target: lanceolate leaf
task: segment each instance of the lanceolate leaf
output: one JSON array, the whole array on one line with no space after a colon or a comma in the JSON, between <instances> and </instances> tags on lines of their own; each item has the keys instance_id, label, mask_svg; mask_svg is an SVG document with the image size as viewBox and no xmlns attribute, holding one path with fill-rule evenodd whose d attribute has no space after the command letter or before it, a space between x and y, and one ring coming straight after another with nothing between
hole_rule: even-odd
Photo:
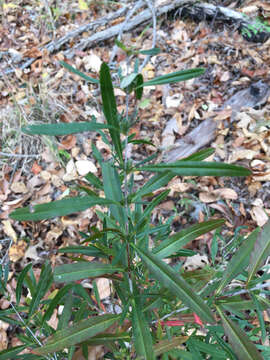
<instances>
[{"instance_id":1,"label":"lanceolate leaf","mask_svg":"<svg viewBox=\"0 0 270 360\"><path fill-rule=\"evenodd\" d=\"M155 359L152 342L152 339L148 323L146 321L145 316L139 303L139 299L135 299L132 303L132 325L134 341L136 352L137 358L141 357L146 360L153 360Z\"/></svg>"},{"instance_id":2,"label":"lanceolate leaf","mask_svg":"<svg viewBox=\"0 0 270 360\"><path fill-rule=\"evenodd\" d=\"M112 141L115 147L116 152L120 160L123 160L122 153L122 148L121 144L118 117L116 104L110 72L108 65L106 63L102 63L100 71L100 84L103 107L103 110L107 123L115 129L109 129Z\"/></svg>"},{"instance_id":3,"label":"lanceolate leaf","mask_svg":"<svg viewBox=\"0 0 270 360\"><path fill-rule=\"evenodd\" d=\"M189 337L187 336L177 336L179 337L174 337L168 340L161 340L158 344L154 346L154 350L155 356L159 356L169 351L179 347L179 345L187 341Z\"/></svg>"},{"instance_id":4,"label":"lanceolate leaf","mask_svg":"<svg viewBox=\"0 0 270 360\"><path fill-rule=\"evenodd\" d=\"M99 80L91 77L81 72L67 63L63 61L59 61L62 66L64 67L69 71L79 76L88 82L94 83L97 84L99 83Z\"/></svg>"},{"instance_id":5,"label":"lanceolate leaf","mask_svg":"<svg viewBox=\"0 0 270 360\"><path fill-rule=\"evenodd\" d=\"M109 162L104 162L102 165L102 175L103 179L105 196L117 202L121 202L123 199L123 192L122 192L120 179L118 173L114 167ZM124 227L127 220L126 212L123 205L111 205L110 208L112 214L117 221Z\"/></svg>"},{"instance_id":6,"label":"lanceolate leaf","mask_svg":"<svg viewBox=\"0 0 270 360\"><path fill-rule=\"evenodd\" d=\"M248 265L249 260L251 252L254 246L254 244L257 238L259 230L259 228L257 228L244 240L242 244L237 251L233 256L227 265L227 267L225 271L222 279L216 291L217 296L223 288L234 278L245 269Z\"/></svg>"},{"instance_id":7,"label":"lanceolate leaf","mask_svg":"<svg viewBox=\"0 0 270 360\"><path fill-rule=\"evenodd\" d=\"M99 257L107 257L99 248L94 245L89 245L85 246L72 246L58 249L58 253L66 253L79 254L88 256Z\"/></svg>"},{"instance_id":8,"label":"lanceolate leaf","mask_svg":"<svg viewBox=\"0 0 270 360\"><path fill-rule=\"evenodd\" d=\"M239 360L263 360L263 358L259 352L256 347L250 340L248 336L243 331L239 326L232 321L223 313L219 307L217 307L218 312L221 318L225 333L228 338L231 345L233 349Z\"/></svg>"},{"instance_id":9,"label":"lanceolate leaf","mask_svg":"<svg viewBox=\"0 0 270 360\"><path fill-rule=\"evenodd\" d=\"M251 254L249 268L248 272L249 272L248 280L247 282L249 283L259 269L263 264L270 252L270 220L268 220L268 221L264 226L259 234L255 243L254 248Z\"/></svg>"},{"instance_id":10,"label":"lanceolate leaf","mask_svg":"<svg viewBox=\"0 0 270 360\"><path fill-rule=\"evenodd\" d=\"M33 294L31 302L29 306L29 310L28 317L30 318L32 315L37 309L40 304L42 298L43 298L51 284L52 284L53 278L51 267L47 261L42 267L42 270L40 276L39 281L35 290L35 293Z\"/></svg>"},{"instance_id":11,"label":"lanceolate leaf","mask_svg":"<svg viewBox=\"0 0 270 360\"><path fill-rule=\"evenodd\" d=\"M35 135L36 134L43 135L60 136L69 134L85 132L90 131L98 131L98 130L107 128L110 126L102 124L93 122L80 122L76 123L66 123L46 124L30 125L22 127L22 131L27 134Z\"/></svg>"},{"instance_id":12,"label":"lanceolate leaf","mask_svg":"<svg viewBox=\"0 0 270 360\"><path fill-rule=\"evenodd\" d=\"M18 356L19 353L29 346L29 344L25 344L25 345L16 346L6 350L0 351L0 359L3 360L19 359L21 358L19 354ZM34 343L33 346L35 345Z\"/></svg>"},{"instance_id":13,"label":"lanceolate leaf","mask_svg":"<svg viewBox=\"0 0 270 360\"><path fill-rule=\"evenodd\" d=\"M45 219L53 218L58 216L62 216L85 210L95 205L100 205L107 206L115 203L114 201L103 198L100 198L96 196L86 196L84 197L78 197L68 198L61 200L56 201L33 206L31 211L29 207L18 209L11 213L10 216L13 219L21 221L37 221Z\"/></svg>"},{"instance_id":14,"label":"lanceolate leaf","mask_svg":"<svg viewBox=\"0 0 270 360\"><path fill-rule=\"evenodd\" d=\"M99 333L104 331L119 319L121 317L118 315L114 315L108 314L90 318L79 322L74 324L70 328L58 331L56 331L52 337L48 341L46 345L37 349L33 350L33 352L39 355L46 354L64 349L85 341Z\"/></svg>"},{"instance_id":15,"label":"lanceolate leaf","mask_svg":"<svg viewBox=\"0 0 270 360\"><path fill-rule=\"evenodd\" d=\"M172 173L168 171L169 172L165 172L157 174L151 177L146 184L142 186L142 188L137 191L133 196L134 196L133 200L143 197L143 196L152 192L162 187L162 186L167 185L170 180L176 175Z\"/></svg>"},{"instance_id":16,"label":"lanceolate leaf","mask_svg":"<svg viewBox=\"0 0 270 360\"><path fill-rule=\"evenodd\" d=\"M66 264L62 265L55 268L54 274L54 278L55 282L70 282L91 277L98 277L107 274L112 274L116 272L123 271L123 269L119 267L109 264L105 264L98 262L76 262L78 263Z\"/></svg>"},{"instance_id":17,"label":"lanceolate leaf","mask_svg":"<svg viewBox=\"0 0 270 360\"><path fill-rule=\"evenodd\" d=\"M199 151L179 161L201 161L207 158L212 155L215 151L216 150L212 148L208 148Z\"/></svg>"},{"instance_id":18,"label":"lanceolate leaf","mask_svg":"<svg viewBox=\"0 0 270 360\"><path fill-rule=\"evenodd\" d=\"M247 169L242 167L229 164L219 163L214 162L186 161L180 161L173 163L159 163L161 164L143 166L135 170L141 171L158 172L170 171L176 175L187 176L247 176L251 174L251 171Z\"/></svg>"},{"instance_id":19,"label":"lanceolate leaf","mask_svg":"<svg viewBox=\"0 0 270 360\"><path fill-rule=\"evenodd\" d=\"M179 71L171 73L161 76L155 78L146 82L139 86L152 86L156 85L172 83L176 82L185 81L201 75L205 72L205 69L201 68L196 68L198 69L191 69Z\"/></svg>"},{"instance_id":20,"label":"lanceolate leaf","mask_svg":"<svg viewBox=\"0 0 270 360\"><path fill-rule=\"evenodd\" d=\"M189 242L195 239L199 236L217 228L224 224L225 221L221 219L216 220L212 220L201 223L194 225L175 234L166 239L167 240L162 241L160 245L153 249L154 254L161 258L165 258L171 255L176 252Z\"/></svg>"},{"instance_id":21,"label":"lanceolate leaf","mask_svg":"<svg viewBox=\"0 0 270 360\"><path fill-rule=\"evenodd\" d=\"M147 251L144 251L135 246L136 245L131 244L135 249L150 271L153 275L163 286L167 288L175 295L203 320L210 323L216 322L215 321L213 314L211 310L201 297L195 294L192 288L184 281L182 277L155 255L154 255Z\"/></svg>"}]
</instances>

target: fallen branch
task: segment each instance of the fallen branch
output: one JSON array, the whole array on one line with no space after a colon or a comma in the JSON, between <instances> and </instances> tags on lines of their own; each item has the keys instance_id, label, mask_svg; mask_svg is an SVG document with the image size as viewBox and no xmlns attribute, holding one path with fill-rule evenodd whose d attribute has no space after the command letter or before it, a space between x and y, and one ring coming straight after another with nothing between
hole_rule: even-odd
<instances>
[{"instance_id":1,"label":"fallen branch","mask_svg":"<svg viewBox=\"0 0 270 360\"><path fill-rule=\"evenodd\" d=\"M95 31L98 27L107 25L111 21L125 15L129 9L127 5L125 7L110 15L94 22L84 25L77 29L68 33L68 34L57 40L50 42L38 50L42 51L46 49L50 53L52 53L59 49L69 41L84 32L92 30ZM67 58L71 58L75 55L77 51L83 50L91 47L98 43L112 38L118 35L122 27L122 23L121 23L108 28L105 30L95 33L89 37L78 42L78 44L63 52ZM155 8L156 16L159 16L171 11L175 10L188 4L195 4L197 0L175 0ZM148 9L142 11L130 21L124 29L124 32L129 31L146 22L151 20L153 15L151 11ZM31 65L37 58L30 58L20 65L19 69L23 70ZM6 75L15 72L16 68L15 67L11 67L2 71Z\"/></svg>"}]
</instances>

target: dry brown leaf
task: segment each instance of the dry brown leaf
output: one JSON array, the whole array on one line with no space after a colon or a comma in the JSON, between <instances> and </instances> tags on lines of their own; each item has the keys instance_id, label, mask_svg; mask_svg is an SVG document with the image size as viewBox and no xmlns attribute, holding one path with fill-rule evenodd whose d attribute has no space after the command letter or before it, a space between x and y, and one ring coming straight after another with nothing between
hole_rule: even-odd
<instances>
[{"instance_id":1,"label":"dry brown leaf","mask_svg":"<svg viewBox=\"0 0 270 360\"><path fill-rule=\"evenodd\" d=\"M26 242L22 240L21 240L17 243L12 245L9 250L9 257L12 262L16 262L17 261L23 257L27 246Z\"/></svg>"},{"instance_id":2,"label":"dry brown leaf","mask_svg":"<svg viewBox=\"0 0 270 360\"><path fill-rule=\"evenodd\" d=\"M17 242L17 235L11 224L10 220L3 220L2 222L3 226L3 230L5 234L13 240L13 242Z\"/></svg>"},{"instance_id":3,"label":"dry brown leaf","mask_svg":"<svg viewBox=\"0 0 270 360\"><path fill-rule=\"evenodd\" d=\"M74 135L67 135L61 142L60 146L59 147L60 149L71 150L76 144L77 139L76 138Z\"/></svg>"},{"instance_id":4,"label":"dry brown leaf","mask_svg":"<svg viewBox=\"0 0 270 360\"><path fill-rule=\"evenodd\" d=\"M111 280L110 280L106 278L99 278L96 280L96 284L97 286L100 299L102 300L110 296L111 295L112 285Z\"/></svg>"},{"instance_id":5,"label":"dry brown leaf","mask_svg":"<svg viewBox=\"0 0 270 360\"><path fill-rule=\"evenodd\" d=\"M13 182L11 186L11 190L15 193L27 193L28 191L27 187L26 186L23 182Z\"/></svg>"},{"instance_id":6,"label":"dry brown leaf","mask_svg":"<svg viewBox=\"0 0 270 360\"><path fill-rule=\"evenodd\" d=\"M183 266L186 271L190 271L203 268L205 266L210 263L206 255L204 255L196 254L196 255L189 257L188 257Z\"/></svg>"},{"instance_id":7,"label":"dry brown leaf","mask_svg":"<svg viewBox=\"0 0 270 360\"><path fill-rule=\"evenodd\" d=\"M75 164L77 171L80 176L84 176L90 172L92 173L96 173L97 171L97 169L95 165L92 161L88 160L79 160L75 162Z\"/></svg>"},{"instance_id":8,"label":"dry brown leaf","mask_svg":"<svg viewBox=\"0 0 270 360\"><path fill-rule=\"evenodd\" d=\"M269 219L268 216L263 208L259 206L254 206L251 211L251 215L253 220L257 223L257 225L261 227L265 225L265 224L268 220Z\"/></svg>"}]
</instances>

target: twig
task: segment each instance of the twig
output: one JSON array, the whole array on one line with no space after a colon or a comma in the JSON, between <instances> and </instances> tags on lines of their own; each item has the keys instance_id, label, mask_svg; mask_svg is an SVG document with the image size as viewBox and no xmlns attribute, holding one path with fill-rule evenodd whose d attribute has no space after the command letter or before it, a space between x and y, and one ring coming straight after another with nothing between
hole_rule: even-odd
<instances>
[{"instance_id":1,"label":"twig","mask_svg":"<svg viewBox=\"0 0 270 360\"><path fill-rule=\"evenodd\" d=\"M126 16L125 20L122 24L121 22L121 28L119 32L117 38L119 42L121 39L126 26L135 12L144 5L144 1L146 0L140 0L140 1L136 3L134 7L130 10ZM113 61L117 51L118 47L117 45L114 45L110 58L109 64L112 64Z\"/></svg>"},{"instance_id":2,"label":"twig","mask_svg":"<svg viewBox=\"0 0 270 360\"><path fill-rule=\"evenodd\" d=\"M152 48L155 48L156 44L156 36L157 32L156 27L156 13L155 8L153 5L152 0L145 0L146 3L152 14L153 28L153 33L152 38L153 36L152 43ZM149 61L151 57L151 55L147 55L140 67L139 72L143 71L142 70L146 65Z\"/></svg>"},{"instance_id":3,"label":"twig","mask_svg":"<svg viewBox=\"0 0 270 360\"><path fill-rule=\"evenodd\" d=\"M42 155L38 154L33 154L29 155L21 154L13 154L2 152L0 152L0 155L3 156L8 157L23 158L39 157Z\"/></svg>"},{"instance_id":4,"label":"twig","mask_svg":"<svg viewBox=\"0 0 270 360\"><path fill-rule=\"evenodd\" d=\"M65 44L72 39L87 31L94 30L99 27L107 24L111 21L125 15L128 10L128 6L124 6L124 7L113 13L109 14L109 16L104 17L100 19L84 25L75 30L71 31L62 37L56 40L52 41L44 46L40 48L41 51L45 49L50 53L58 50ZM30 58L25 61L19 68L19 69L23 70L31 65L36 59L34 58ZM12 67L2 71L6 75L15 72L15 68Z\"/></svg>"},{"instance_id":5,"label":"twig","mask_svg":"<svg viewBox=\"0 0 270 360\"><path fill-rule=\"evenodd\" d=\"M82 40L70 50L65 50L64 55L68 58L72 58L76 51L81 51L92 46L92 45L97 43L101 41L107 40L119 34L123 24L119 24L100 32L93 35L88 38ZM139 25L144 23L152 18L152 13L148 8L140 13L132 19L127 24L124 30L125 32L129 31L133 29ZM156 9L156 15L159 16L173 10L179 6L183 6L188 3L194 3L198 0L175 0L167 4Z\"/></svg>"}]
</instances>

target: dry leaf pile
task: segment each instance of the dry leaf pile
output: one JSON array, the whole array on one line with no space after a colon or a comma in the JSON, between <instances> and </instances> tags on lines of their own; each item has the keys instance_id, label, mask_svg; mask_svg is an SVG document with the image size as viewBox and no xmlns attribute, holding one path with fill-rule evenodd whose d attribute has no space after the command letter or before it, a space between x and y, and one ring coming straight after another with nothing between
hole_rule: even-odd
<instances>
[{"instance_id":1,"label":"dry leaf pile","mask_svg":"<svg viewBox=\"0 0 270 360\"><path fill-rule=\"evenodd\" d=\"M89 10L86 3L62 1L52 20L41 1L37 7L36 2L30 1L5 2L3 8L4 16L1 25L1 62L16 67L15 74L3 75L0 80L0 90L2 146L0 150L4 153L23 154L27 157L0 156L0 221L1 251L3 257L7 252L12 263L9 286L13 301L16 284L14 274L31 260L35 266L35 276L39 274L40 265L49 257L53 265L68 261L61 255L57 255L57 248L80 243L80 231L87 232L92 227L100 225L94 208L74 215L36 223L30 222L16 222L9 219L9 213L17 207L47 202L78 194L78 185L88 186L83 177L90 171L99 176L100 170L92 154L92 143L102 152L105 158L111 157L110 149L98 135L89 133L53 138L28 137L20 132L20 125L39 123L86 121L94 115L98 122L103 122L99 94L95 85L87 84L75 75L69 73L60 66L59 60L66 60L80 71L97 78L101 61L109 61L113 42L97 43L95 47L78 52L72 60L65 59L62 51L74 45L71 40L64 48L53 54L39 51L39 46L50 41L52 36L59 37L85 23L93 21L119 8L91 1ZM159 150L172 149L181 138L189 146L195 145L192 131L209 119L215 120L214 138L207 137L207 130L212 126L206 127L206 144L215 148L215 153L210 160L221 161L242 165L252 169L254 177L229 179L208 177L200 178L175 178L168 184L169 198L157 208L152 220L166 219L177 210L173 225L176 230L188 223L203 221L207 214L226 218L227 234L233 234L236 227L246 225L242 231L248 233L256 226L263 226L270 214L270 110L269 91L260 103L250 104L244 101L238 109L234 110L234 94L246 89L258 80L269 86L270 40L263 44L255 44L245 41L240 34L219 24L194 23L188 20L164 16L158 20L157 45L162 51L152 58L143 71L145 79L179 70L200 67L206 68L205 74L199 78L176 84L146 88L143 101L139 105L139 122L132 128L137 138L149 139L156 147L148 145L133 145L128 155L136 161ZM122 43L141 49L150 49L152 44L152 30L141 26L137 30L122 36ZM110 295L110 285L106 279L102 279L97 283L102 299ZM32 57L36 59L29 68L19 70L16 66L24 57ZM126 55L119 50L116 55L116 65L126 69ZM6 325L0 324L1 349L7 346ZM199 238L196 245L199 249L211 243L211 235ZM123 92L117 90L119 110L125 109ZM135 178L139 186L145 179L139 172ZM0 309L10 306L6 300L0 298ZM264 3L256 0L254 15ZM12 244L8 250L8 239L12 239Z\"/></svg>"}]
</instances>

